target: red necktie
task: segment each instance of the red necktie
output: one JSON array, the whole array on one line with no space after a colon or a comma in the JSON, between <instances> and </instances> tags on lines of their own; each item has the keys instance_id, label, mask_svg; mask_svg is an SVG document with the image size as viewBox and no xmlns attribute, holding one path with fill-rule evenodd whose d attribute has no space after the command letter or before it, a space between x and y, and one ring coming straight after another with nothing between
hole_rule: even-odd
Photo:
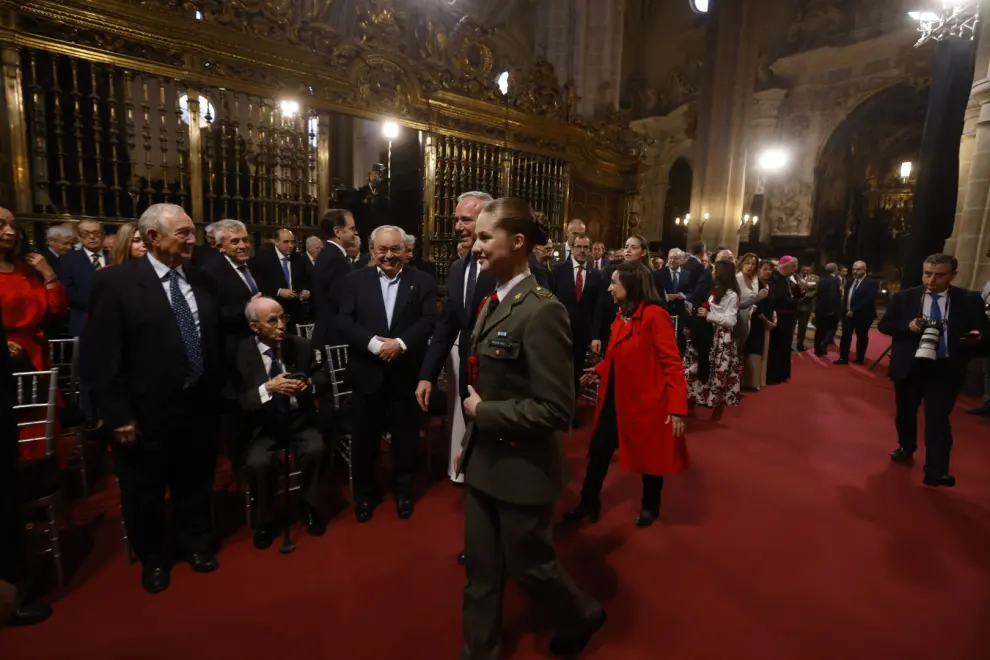
<instances>
[{"instance_id":1,"label":"red necktie","mask_svg":"<svg viewBox=\"0 0 990 660\"><path fill-rule=\"evenodd\" d=\"M576 298L579 303L582 297L583 289L583 264L579 264L577 273L575 286L576 290Z\"/></svg>"}]
</instances>

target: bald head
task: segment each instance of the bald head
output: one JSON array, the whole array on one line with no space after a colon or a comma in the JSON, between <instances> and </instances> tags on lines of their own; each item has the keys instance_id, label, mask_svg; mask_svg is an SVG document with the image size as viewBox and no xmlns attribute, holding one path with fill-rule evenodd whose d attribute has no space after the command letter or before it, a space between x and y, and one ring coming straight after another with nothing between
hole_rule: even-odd
<instances>
[{"instance_id":1,"label":"bald head","mask_svg":"<svg viewBox=\"0 0 990 660\"><path fill-rule=\"evenodd\" d=\"M587 231L585 222L580 219L572 219L567 226L567 242L573 249L574 240L576 237L584 235Z\"/></svg>"},{"instance_id":2,"label":"bald head","mask_svg":"<svg viewBox=\"0 0 990 660\"><path fill-rule=\"evenodd\" d=\"M260 341L272 348L278 347L285 338L286 321L282 306L275 299L264 297L258 297L249 301L245 309L245 314L252 332L258 337Z\"/></svg>"}]
</instances>

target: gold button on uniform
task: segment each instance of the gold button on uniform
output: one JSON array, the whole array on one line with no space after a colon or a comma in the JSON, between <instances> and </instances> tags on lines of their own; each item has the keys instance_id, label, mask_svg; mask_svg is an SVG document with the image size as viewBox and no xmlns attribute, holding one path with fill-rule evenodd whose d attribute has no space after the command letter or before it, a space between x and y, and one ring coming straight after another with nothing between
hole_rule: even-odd
<instances>
[{"instance_id":1,"label":"gold button on uniform","mask_svg":"<svg viewBox=\"0 0 990 660\"><path fill-rule=\"evenodd\" d=\"M495 353L496 356L500 356L501 353L500 350L496 350Z\"/></svg>"}]
</instances>

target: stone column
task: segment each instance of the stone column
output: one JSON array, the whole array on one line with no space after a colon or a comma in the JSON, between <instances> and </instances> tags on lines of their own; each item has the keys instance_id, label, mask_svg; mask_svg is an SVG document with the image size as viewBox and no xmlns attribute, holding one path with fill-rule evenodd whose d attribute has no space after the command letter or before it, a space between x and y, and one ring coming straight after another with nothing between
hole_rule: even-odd
<instances>
[{"instance_id":1,"label":"stone column","mask_svg":"<svg viewBox=\"0 0 990 660\"><path fill-rule=\"evenodd\" d=\"M965 287L979 289L990 276L990 259L987 255L990 239L990 75L974 84L972 98L979 106L979 116L972 144L971 162L965 188L959 192L964 195L961 212L958 216L953 237L947 244L947 249L952 248L959 261L959 273L956 284Z\"/></svg>"},{"instance_id":2,"label":"stone column","mask_svg":"<svg viewBox=\"0 0 990 660\"><path fill-rule=\"evenodd\" d=\"M711 245L721 244L734 250L738 247L740 219L743 213L746 167L746 143L745 139L755 82L756 47L751 34L751 0L713 0L709 13L707 71L699 104L698 143L696 148L695 191L692 196L692 217L700 219L708 212L711 216L702 230L693 229L690 241L700 238Z\"/></svg>"}]
</instances>

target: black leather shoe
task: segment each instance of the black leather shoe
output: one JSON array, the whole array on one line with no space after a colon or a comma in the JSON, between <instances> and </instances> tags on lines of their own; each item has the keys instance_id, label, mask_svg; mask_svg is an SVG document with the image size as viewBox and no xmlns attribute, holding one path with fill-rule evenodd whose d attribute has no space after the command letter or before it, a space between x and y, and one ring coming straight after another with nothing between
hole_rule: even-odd
<instances>
[{"instance_id":1,"label":"black leather shoe","mask_svg":"<svg viewBox=\"0 0 990 660\"><path fill-rule=\"evenodd\" d=\"M363 523L370 521L373 515L374 508L369 501L358 501L355 505L355 515L358 522Z\"/></svg>"},{"instance_id":2,"label":"black leather shoe","mask_svg":"<svg viewBox=\"0 0 990 660\"><path fill-rule=\"evenodd\" d=\"M326 523L321 514L317 511L310 507L306 507L303 516L303 520L310 536L318 537L324 535L326 531Z\"/></svg>"},{"instance_id":3,"label":"black leather shoe","mask_svg":"<svg viewBox=\"0 0 990 660\"><path fill-rule=\"evenodd\" d=\"M923 484L934 487L953 487L956 483L955 477L953 475L946 473L940 474L926 474L923 480Z\"/></svg>"},{"instance_id":4,"label":"black leather shoe","mask_svg":"<svg viewBox=\"0 0 990 660\"><path fill-rule=\"evenodd\" d=\"M659 517L659 509L643 509L638 515L635 525L639 527L647 527L652 525Z\"/></svg>"},{"instance_id":5,"label":"black leather shoe","mask_svg":"<svg viewBox=\"0 0 990 660\"><path fill-rule=\"evenodd\" d=\"M149 593L154 594L164 591L170 584L170 570L166 565L158 564L147 564L142 567L142 575L141 580L143 588Z\"/></svg>"},{"instance_id":6,"label":"black leather shoe","mask_svg":"<svg viewBox=\"0 0 990 660\"><path fill-rule=\"evenodd\" d=\"M978 416L990 416L990 401L976 408L965 410L966 414Z\"/></svg>"},{"instance_id":7,"label":"black leather shoe","mask_svg":"<svg viewBox=\"0 0 990 660\"><path fill-rule=\"evenodd\" d=\"M408 497L399 497L396 501L396 508L398 517L403 520L409 519L413 515L414 507L412 499Z\"/></svg>"},{"instance_id":8,"label":"black leather shoe","mask_svg":"<svg viewBox=\"0 0 990 660\"><path fill-rule=\"evenodd\" d=\"M189 563L193 571L199 573L209 573L219 569L219 564L214 554L208 553L194 553L189 556Z\"/></svg>"},{"instance_id":9,"label":"black leather shoe","mask_svg":"<svg viewBox=\"0 0 990 660\"><path fill-rule=\"evenodd\" d=\"M844 359L840 358L841 359L834 360L833 363L835 365L848 365L849 363L848 359Z\"/></svg>"},{"instance_id":10,"label":"black leather shoe","mask_svg":"<svg viewBox=\"0 0 990 660\"><path fill-rule=\"evenodd\" d=\"M29 603L21 604L11 615L6 621L6 625L11 626L29 626L38 624L50 618L53 612L51 606L46 603L40 602Z\"/></svg>"},{"instance_id":11,"label":"black leather shoe","mask_svg":"<svg viewBox=\"0 0 990 660\"><path fill-rule=\"evenodd\" d=\"M458 556L457 559L458 564L462 566L466 564L466 555L464 551L461 551Z\"/></svg>"},{"instance_id":12,"label":"black leather shoe","mask_svg":"<svg viewBox=\"0 0 990 660\"><path fill-rule=\"evenodd\" d=\"M892 462L899 463L907 463L913 461L913 451L909 451L901 447L899 447L889 454Z\"/></svg>"},{"instance_id":13,"label":"black leather shoe","mask_svg":"<svg viewBox=\"0 0 990 660\"><path fill-rule=\"evenodd\" d=\"M588 628L578 635L566 637L558 634L554 636L550 643L550 650L553 655L559 657L573 656L579 654L588 644L593 636L605 623L607 618L604 609L601 609L599 613L593 617Z\"/></svg>"},{"instance_id":14,"label":"black leather shoe","mask_svg":"<svg viewBox=\"0 0 990 660\"><path fill-rule=\"evenodd\" d=\"M600 503L594 504L589 504L581 501L574 509L563 514L563 519L568 522L574 523L578 523L585 518L589 518L592 523L599 522L601 506Z\"/></svg>"},{"instance_id":15,"label":"black leather shoe","mask_svg":"<svg viewBox=\"0 0 990 660\"><path fill-rule=\"evenodd\" d=\"M264 550L270 548L274 542L275 533L272 525L258 525L254 531L253 540L254 547L260 550Z\"/></svg>"}]
</instances>

